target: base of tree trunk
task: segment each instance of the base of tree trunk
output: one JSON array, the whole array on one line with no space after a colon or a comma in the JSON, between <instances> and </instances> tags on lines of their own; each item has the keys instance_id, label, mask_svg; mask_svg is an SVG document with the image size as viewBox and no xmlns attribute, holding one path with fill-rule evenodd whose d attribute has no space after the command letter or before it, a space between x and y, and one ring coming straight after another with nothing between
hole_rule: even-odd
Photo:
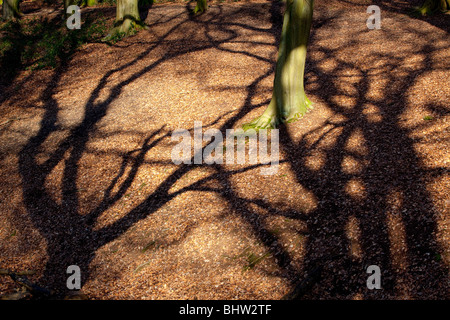
<instances>
[{"instance_id":1,"label":"base of tree trunk","mask_svg":"<svg viewBox=\"0 0 450 320\"><path fill-rule=\"evenodd\" d=\"M145 24L140 21L139 21L132 19L125 19L119 23L115 23L115 25L110 31L107 36L102 39L102 41L106 42L113 41L117 41L127 36L132 35L136 33L140 30L146 28Z\"/></svg>"},{"instance_id":2,"label":"base of tree trunk","mask_svg":"<svg viewBox=\"0 0 450 320\"><path fill-rule=\"evenodd\" d=\"M251 122L243 125L243 129L246 130L251 128L256 130L263 129L275 128L284 123L289 123L300 119L313 108L311 101L307 98L304 88L304 74L308 40L312 21L313 9L313 0L288 0L283 22L282 32L280 42L271 101L263 114Z\"/></svg>"},{"instance_id":3,"label":"base of tree trunk","mask_svg":"<svg viewBox=\"0 0 450 320\"><path fill-rule=\"evenodd\" d=\"M138 30L145 28L145 24L141 20L138 7L138 0L117 0L116 9L116 17L113 28L106 37L101 40L106 42L113 41L118 41L124 37L130 35L137 33Z\"/></svg>"},{"instance_id":4,"label":"base of tree trunk","mask_svg":"<svg viewBox=\"0 0 450 320\"><path fill-rule=\"evenodd\" d=\"M251 129L259 130L260 129L273 129L278 127L284 123L290 123L298 120L302 118L314 108L312 102L304 94L304 102L290 109L288 113L284 113L279 110L276 110L275 99L272 99L269 105L263 114L252 121L243 125L244 131Z\"/></svg>"},{"instance_id":5,"label":"base of tree trunk","mask_svg":"<svg viewBox=\"0 0 450 320\"><path fill-rule=\"evenodd\" d=\"M2 9L2 14L1 19L7 21L11 20L15 18L19 18L21 14L20 15L19 6L19 0L3 0Z\"/></svg>"},{"instance_id":6,"label":"base of tree trunk","mask_svg":"<svg viewBox=\"0 0 450 320\"><path fill-rule=\"evenodd\" d=\"M208 6L207 4L207 0L197 0L197 2L196 6L193 11L193 14L200 14L206 11L207 11Z\"/></svg>"},{"instance_id":7,"label":"base of tree trunk","mask_svg":"<svg viewBox=\"0 0 450 320\"><path fill-rule=\"evenodd\" d=\"M446 12L450 10L450 0L425 0L422 6L415 8L412 14L416 16L429 16L439 12Z\"/></svg>"}]
</instances>

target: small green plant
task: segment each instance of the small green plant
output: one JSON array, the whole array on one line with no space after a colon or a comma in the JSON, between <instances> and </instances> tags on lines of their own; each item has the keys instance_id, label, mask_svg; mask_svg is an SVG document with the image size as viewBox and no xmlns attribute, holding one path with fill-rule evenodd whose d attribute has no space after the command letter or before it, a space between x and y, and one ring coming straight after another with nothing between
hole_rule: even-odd
<instances>
[{"instance_id":1,"label":"small green plant","mask_svg":"<svg viewBox=\"0 0 450 320\"><path fill-rule=\"evenodd\" d=\"M148 261L138 266L138 267L132 272L137 273L143 269L146 265L150 264L151 261Z\"/></svg>"},{"instance_id":2,"label":"small green plant","mask_svg":"<svg viewBox=\"0 0 450 320\"><path fill-rule=\"evenodd\" d=\"M428 115L426 116L424 116L423 119L429 121L429 120L433 120L433 117Z\"/></svg>"},{"instance_id":3,"label":"small green plant","mask_svg":"<svg viewBox=\"0 0 450 320\"><path fill-rule=\"evenodd\" d=\"M12 49L12 45L13 45L12 41L9 39L5 39L0 42L0 56L3 53L8 51Z\"/></svg>"},{"instance_id":4,"label":"small green plant","mask_svg":"<svg viewBox=\"0 0 450 320\"><path fill-rule=\"evenodd\" d=\"M268 253L260 256L251 252L247 254L247 264L244 266L243 271L247 271L254 268L256 265L256 264L260 262L270 254Z\"/></svg>"},{"instance_id":5,"label":"small green plant","mask_svg":"<svg viewBox=\"0 0 450 320\"><path fill-rule=\"evenodd\" d=\"M114 44L118 42L123 39L126 35L126 33L124 32L114 32L114 33L101 40L103 41L110 44Z\"/></svg>"},{"instance_id":6,"label":"small green plant","mask_svg":"<svg viewBox=\"0 0 450 320\"><path fill-rule=\"evenodd\" d=\"M274 235L278 235L282 233L281 232L280 228L274 227L276 228L271 229L269 232Z\"/></svg>"},{"instance_id":7,"label":"small green plant","mask_svg":"<svg viewBox=\"0 0 450 320\"><path fill-rule=\"evenodd\" d=\"M144 182L140 185L139 190L139 191L143 189L147 184Z\"/></svg>"},{"instance_id":8,"label":"small green plant","mask_svg":"<svg viewBox=\"0 0 450 320\"><path fill-rule=\"evenodd\" d=\"M16 230L15 230L6 238L9 239L13 237L16 236Z\"/></svg>"},{"instance_id":9,"label":"small green plant","mask_svg":"<svg viewBox=\"0 0 450 320\"><path fill-rule=\"evenodd\" d=\"M156 242L157 241L153 240L151 241L146 245L144 247L141 251L143 253L144 253L151 248L156 246Z\"/></svg>"}]
</instances>

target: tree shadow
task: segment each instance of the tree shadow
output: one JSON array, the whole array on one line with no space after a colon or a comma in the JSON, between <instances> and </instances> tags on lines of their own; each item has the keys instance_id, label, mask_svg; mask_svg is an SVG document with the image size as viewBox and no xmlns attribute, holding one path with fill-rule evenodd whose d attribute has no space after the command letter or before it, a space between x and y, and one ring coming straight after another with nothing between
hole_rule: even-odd
<instances>
[{"instance_id":1,"label":"tree shadow","mask_svg":"<svg viewBox=\"0 0 450 320\"><path fill-rule=\"evenodd\" d=\"M315 130L306 133L299 139L286 127L280 128L281 148L286 158L280 162L289 164L298 184L310 191L318 201L315 209L307 214L297 207L280 208L262 199L248 199L241 196L231 180L233 175L254 169L261 165L249 166L236 170L229 170L223 165L213 165L214 173L175 192L170 191L173 185L196 166L182 164L163 180L145 199L112 223L100 229L95 227L98 218L122 198L135 180L139 169L146 162L145 155L172 135L163 125L146 135L139 147L124 154L117 174L111 177L100 202L86 214L81 214L77 182L80 178L80 161L92 136L125 87L168 60L182 58L184 54L210 49L251 58L274 65L275 61L246 50L236 50L223 45L235 41L240 30L264 33L274 40L270 45L276 50L279 40L283 4L275 1L270 4L272 28L264 29L236 21L236 17L260 14L268 8L267 4L247 6L226 12L219 6L195 19L188 17L185 12L148 23L150 33L152 25L167 26L167 31L135 58L105 73L99 81L86 102L82 121L68 132L43 162L38 160L45 142L51 134L60 129L58 123L59 104L55 97L57 87L66 70L65 64L56 70L41 99L46 105L38 133L30 138L19 154L19 171L22 178L23 201L32 223L46 240L48 258L40 283L56 291L56 297L63 297L68 291L66 284L68 265L78 265L82 271L82 285L91 278L90 266L98 249L115 240L140 221L149 217L170 201L185 192L193 190L216 193L228 202L231 212L241 217L276 260L280 275L293 286L294 298L348 298L360 292L365 299L380 298L378 292L366 290L366 266L374 264L381 268L384 297L401 297L397 284L403 280L411 298L418 298L445 295L446 267L443 262L433 260L432 254L442 252L435 235L437 227L434 207L423 178L429 172L421 164L408 130L398 124L408 103L401 93L407 91L417 74L412 71L405 76L389 74L382 99L368 99L374 67L365 69L355 62L342 60L339 55L341 48L355 46L355 39L334 48L322 45L323 35L317 35L321 28L332 26L334 18L321 11L313 24L310 52L318 54L307 60L307 93L323 100L321 104L340 117L331 117ZM269 231L265 219L252 208L256 205L273 216L282 216L306 222L308 233L302 271L292 265L292 258L276 234ZM404 200L396 210L405 231L407 271L400 273L393 261L392 242L388 221L392 210L388 204L393 191L400 193ZM255 78L246 88L245 101L233 116L223 115L205 125L210 127L226 119L219 129L223 134L251 111L268 103L252 103L257 86L274 73L272 68ZM98 98L114 76L125 72L157 49L166 50L164 55L113 85L105 99ZM61 162L64 166L62 175L61 202L55 201L44 183L54 168ZM346 231L350 220L355 221L360 231L358 242L362 253L358 258L350 252L351 242ZM357 71L356 93L346 93L340 86L344 71ZM356 132L360 132L368 151L362 154L347 150L347 144ZM324 165L315 171L306 165L307 157L319 149L326 155ZM386 62L383 67L392 71L402 66L402 60L394 55L380 55L376 57ZM348 155L362 162L359 173L349 173L341 167ZM430 58L434 47L417 47L417 52L426 56L421 74L432 69ZM364 107L373 104L383 116L383 122L368 121ZM185 33L196 28L203 30L203 41L189 43L184 40ZM365 196L356 199L347 188L352 181L365 188ZM356 100L351 109L335 98L346 95ZM337 67L330 71L321 67L326 60L338 61ZM335 141L325 149L321 144L335 134ZM205 183L214 180L220 181L220 187L212 188ZM435 106L436 112L443 114L447 110ZM218 30L222 36L218 38L211 33ZM439 176L445 173L444 169L434 173ZM356 37L360 31L356 30L351 33ZM320 137L309 143L319 133Z\"/></svg>"},{"instance_id":2,"label":"tree shadow","mask_svg":"<svg viewBox=\"0 0 450 320\"><path fill-rule=\"evenodd\" d=\"M219 40L212 43L192 43L181 48L175 43L176 51L169 48L166 54L114 86L104 101L97 102L101 92L115 74L123 73L158 48L166 44L166 39L175 34L180 36L190 19L183 19L174 25L172 20L181 17L177 14L154 24L167 25L167 32L134 59L104 74L91 94L84 107L83 121L68 131L67 136L51 151L43 162L38 161L45 141L55 132L61 129L58 123L59 104L55 97L57 87L68 66L64 64L54 72L53 77L39 99L44 102L44 112L38 133L30 138L19 154L19 170L22 180L24 203L32 223L46 240L48 257L44 272L39 281L45 286L52 289L56 297L63 297L68 291L66 286L67 266L76 265L82 270L82 284L90 278L89 266L98 249L118 237L139 221L149 216L180 193L169 193L171 186L195 166L182 165L169 176L146 199L117 221L101 229L94 229L99 216L123 197L131 185L148 152L171 134L162 127L148 134L140 148L129 152L123 158L119 171L105 190L103 198L97 206L87 214L80 214L80 199L77 184L80 174L79 162L85 152L91 136L96 132L98 124L105 116L113 101L117 99L125 87L167 60L179 58L188 53L209 49L221 44ZM64 166L62 175L61 198L59 204L45 187L45 182L54 168L62 162ZM249 108L244 108L227 125L248 112ZM225 42L232 40L233 36L220 41ZM125 168L130 166L131 170L125 174ZM220 19L226 19L227 15L223 14ZM182 45L187 44L181 39ZM120 185L118 180L124 180ZM118 191L112 192L118 186ZM67 230L64 226L71 226ZM200 24L209 24L204 21ZM256 79L255 84L260 80Z\"/></svg>"},{"instance_id":3,"label":"tree shadow","mask_svg":"<svg viewBox=\"0 0 450 320\"><path fill-rule=\"evenodd\" d=\"M312 33L312 46L310 51L320 51L325 53L321 59L309 58L308 75L316 78L311 94L318 96L335 115L342 116L338 124L340 130L331 147L319 148L321 138L332 133L330 129L311 146L309 132L297 140L286 126L280 129L281 142L298 182L314 193L319 200L319 205L306 219L310 233L304 262L306 275L315 273L318 265L322 266L321 277L312 291L292 295L296 298L314 299L327 298L348 298L358 292L364 299L397 298L402 296L414 299L433 298L445 298L447 294L446 280L448 269L444 262L435 260L436 254L444 251L437 239L437 211L427 190L425 178L429 172L416 152L411 134L414 129L407 129L401 126L406 109L409 105L405 93L412 87L415 79L434 70L431 56L440 49L428 44L416 48L409 55L425 56L421 69L400 75L393 72L387 74L382 97L370 98L371 86L374 82L372 74L376 69L341 59L340 51L344 48L357 51L357 47L351 39L357 37L356 32L334 50L315 43L318 39L316 29ZM369 58L373 61L384 61L380 71L407 69L400 49L398 53L378 54ZM369 265L377 265L381 268L382 292L366 290L366 270ZM395 219L404 229L403 239L406 252L403 263L396 262L402 254L393 250L396 239L391 224ZM353 218L359 230L360 256L356 257L351 252L352 244L347 232L348 225ZM319 149L325 153L325 162L319 170L311 170L307 165L307 156ZM360 134L367 150L363 154L347 149L354 134ZM359 75L353 86L355 93L349 94L342 84L343 71ZM343 169L347 157L364 164L359 172L349 172ZM383 120L373 121L366 113L368 104L378 111ZM344 95L353 98L352 108L335 102ZM332 72L323 72L324 61L338 61ZM358 196L350 191L352 184L365 191L363 196ZM393 194L402 199L401 204L393 206L389 199ZM440 115L448 114L448 109L440 107L435 112ZM449 170L442 168L442 178Z\"/></svg>"}]
</instances>

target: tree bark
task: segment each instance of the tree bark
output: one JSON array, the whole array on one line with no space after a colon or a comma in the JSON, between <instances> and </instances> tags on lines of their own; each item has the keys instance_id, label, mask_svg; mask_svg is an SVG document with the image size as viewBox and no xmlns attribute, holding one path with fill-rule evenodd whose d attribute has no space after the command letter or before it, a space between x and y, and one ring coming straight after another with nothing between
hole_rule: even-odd
<instances>
[{"instance_id":1,"label":"tree bark","mask_svg":"<svg viewBox=\"0 0 450 320\"><path fill-rule=\"evenodd\" d=\"M3 0L2 11L2 19L7 21L20 16L19 7L19 0Z\"/></svg>"},{"instance_id":2,"label":"tree bark","mask_svg":"<svg viewBox=\"0 0 450 320\"><path fill-rule=\"evenodd\" d=\"M243 126L245 130L252 128L258 129L269 128L275 128L284 122L291 122L297 120L305 115L312 107L312 103L306 96L304 89L304 72L308 41L311 27L313 12L313 0L287 0L287 6L284 18L273 87L272 99L264 113L253 121Z\"/></svg>"},{"instance_id":3,"label":"tree bark","mask_svg":"<svg viewBox=\"0 0 450 320\"><path fill-rule=\"evenodd\" d=\"M138 8L138 0L118 0L116 7L116 17L113 28L108 35L103 39L107 41L116 36L121 37L130 34L134 28L134 30L139 28L139 26L143 26L143 23L141 21Z\"/></svg>"}]
</instances>

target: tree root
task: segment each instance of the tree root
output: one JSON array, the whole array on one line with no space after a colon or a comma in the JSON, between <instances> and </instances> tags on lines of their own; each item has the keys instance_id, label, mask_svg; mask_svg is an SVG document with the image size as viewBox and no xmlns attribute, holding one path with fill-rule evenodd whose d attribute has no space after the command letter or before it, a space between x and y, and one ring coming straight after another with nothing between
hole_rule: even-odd
<instances>
[{"instance_id":1,"label":"tree root","mask_svg":"<svg viewBox=\"0 0 450 320\"><path fill-rule=\"evenodd\" d=\"M305 114L309 112L313 109L313 105L311 101L305 96L305 102L303 106L291 111L288 115L280 116L279 113L269 112L269 108L259 117L248 123L245 123L242 127L244 131L249 129L253 129L257 131L260 129L274 129L278 127L284 123L289 123L294 122L301 119Z\"/></svg>"},{"instance_id":2,"label":"tree root","mask_svg":"<svg viewBox=\"0 0 450 320\"><path fill-rule=\"evenodd\" d=\"M306 97L305 98L305 102L303 106L294 110L292 110L288 116L287 116L285 121L283 122L290 123L299 120L305 116L305 114L310 112L313 108L312 102Z\"/></svg>"},{"instance_id":3,"label":"tree root","mask_svg":"<svg viewBox=\"0 0 450 320\"><path fill-rule=\"evenodd\" d=\"M147 29L146 25L140 21L132 19L126 19L115 23L115 25L111 31L100 41L104 42L108 42L115 43L123 39L124 37L136 34L139 30L143 29Z\"/></svg>"},{"instance_id":4,"label":"tree root","mask_svg":"<svg viewBox=\"0 0 450 320\"><path fill-rule=\"evenodd\" d=\"M260 129L273 129L278 127L282 122L280 118L275 115L273 115L273 116L264 114L252 121L243 125L242 127L244 131L246 131L250 129L254 129L257 131Z\"/></svg>"}]
</instances>

